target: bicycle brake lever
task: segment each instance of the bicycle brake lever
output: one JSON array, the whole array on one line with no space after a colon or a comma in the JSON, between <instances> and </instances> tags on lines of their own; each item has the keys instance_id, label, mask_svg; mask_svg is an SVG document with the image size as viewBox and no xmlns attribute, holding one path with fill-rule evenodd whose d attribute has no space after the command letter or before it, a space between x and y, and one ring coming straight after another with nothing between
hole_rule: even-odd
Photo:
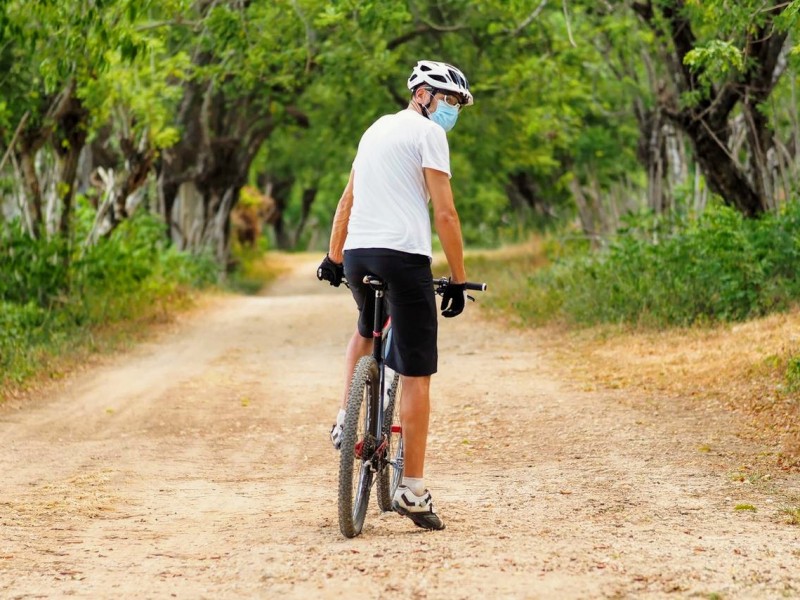
<instances>
[{"instance_id":1,"label":"bicycle brake lever","mask_svg":"<svg viewBox=\"0 0 800 600\"><path fill-rule=\"evenodd\" d=\"M474 302L476 301L475 298L470 295L467 294L466 296L470 301Z\"/></svg>"}]
</instances>

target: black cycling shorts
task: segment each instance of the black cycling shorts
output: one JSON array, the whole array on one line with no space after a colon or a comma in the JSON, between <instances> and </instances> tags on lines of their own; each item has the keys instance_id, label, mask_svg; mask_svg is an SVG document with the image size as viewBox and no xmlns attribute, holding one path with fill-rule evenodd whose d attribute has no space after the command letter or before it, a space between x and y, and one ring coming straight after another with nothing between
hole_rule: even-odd
<instances>
[{"instance_id":1,"label":"black cycling shorts","mask_svg":"<svg viewBox=\"0 0 800 600\"><path fill-rule=\"evenodd\" d=\"M386 302L392 321L392 346L386 358L386 365L402 375L411 376L428 376L436 372L438 359L437 344L437 314L430 259L426 256L387 249L371 248L344 251L345 274L359 310L358 330L361 337L372 338L374 315L374 291L363 283L364 275L375 275L387 283Z\"/></svg>"}]
</instances>

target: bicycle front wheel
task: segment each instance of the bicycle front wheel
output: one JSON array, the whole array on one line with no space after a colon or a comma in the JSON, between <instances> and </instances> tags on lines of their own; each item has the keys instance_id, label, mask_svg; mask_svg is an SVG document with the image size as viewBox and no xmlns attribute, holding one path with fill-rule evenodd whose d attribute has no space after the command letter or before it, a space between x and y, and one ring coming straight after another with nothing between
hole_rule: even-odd
<instances>
[{"instance_id":1,"label":"bicycle front wheel","mask_svg":"<svg viewBox=\"0 0 800 600\"><path fill-rule=\"evenodd\" d=\"M379 380L377 363L372 356L361 357L357 364L351 382L346 411L340 455L338 502L339 528L345 537L351 538L361 534L368 505L373 474L369 464L364 462L373 455L376 446L374 421L377 417L376 411L379 392Z\"/></svg>"},{"instance_id":2,"label":"bicycle front wheel","mask_svg":"<svg viewBox=\"0 0 800 600\"><path fill-rule=\"evenodd\" d=\"M393 510L391 505L394 494L402 479L403 469L403 443L400 425L399 412L401 381L399 374L395 373L387 391L387 402L385 403L383 433L384 437L387 441L386 454L387 461L378 475L376 484L378 505L382 512L389 512ZM394 464L388 464L389 459Z\"/></svg>"}]
</instances>

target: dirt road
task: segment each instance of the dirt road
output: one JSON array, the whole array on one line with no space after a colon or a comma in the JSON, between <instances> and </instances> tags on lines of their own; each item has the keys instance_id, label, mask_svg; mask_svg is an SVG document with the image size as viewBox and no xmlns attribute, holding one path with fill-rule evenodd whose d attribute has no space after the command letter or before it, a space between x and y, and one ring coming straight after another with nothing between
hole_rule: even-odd
<instances>
[{"instance_id":1,"label":"dirt road","mask_svg":"<svg viewBox=\"0 0 800 600\"><path fill-rule=\"evenodd\" d=\"M340 389L341 356L354 319L349 294L320 284L312 277L315 263L301 262L261 297L224 297L132 351L112 358L40 398L0 407L0 597L5 598L439 598L779 598L800 596L800 528L787 524L784 508L800 506L800 478L790 474L770 478L738 474L751 448L733 435L735 428L720 411L686 412L665 399L580 391L537 347L537 334L510 331L483 319L477 309L441 323L440 372L433 381L434 412L426 477L448 529L425 533L400 516L370 510L362 537L345 541L338 531L335 500L337 457L326 438Z\"/></svg>"}]
</instances>

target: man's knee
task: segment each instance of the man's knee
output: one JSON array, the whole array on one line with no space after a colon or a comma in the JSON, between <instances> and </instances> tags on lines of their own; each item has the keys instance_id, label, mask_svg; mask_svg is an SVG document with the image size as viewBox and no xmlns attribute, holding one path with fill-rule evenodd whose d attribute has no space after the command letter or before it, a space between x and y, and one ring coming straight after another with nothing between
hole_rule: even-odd
<instances>
[{"instance_id":1,"label":"man's knee","mask_svg":"<svg viewBox=\"0 0 800 600\"><path fill-rule=\"evenodd\" d=\"M415 397L420 396L427 396L429 392L431 376L402 376L403 394L406 395L410 395Z\"/></svg>"}]
</instances>

